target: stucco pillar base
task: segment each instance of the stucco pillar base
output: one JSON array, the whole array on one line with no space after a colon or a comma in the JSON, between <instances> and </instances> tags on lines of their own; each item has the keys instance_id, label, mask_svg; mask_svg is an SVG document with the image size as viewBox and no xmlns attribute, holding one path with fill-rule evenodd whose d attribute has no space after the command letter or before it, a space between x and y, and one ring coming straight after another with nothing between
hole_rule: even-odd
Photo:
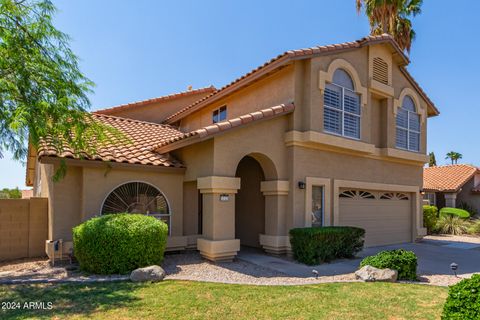
<instances>
[{"instance_id":1,"label":"stucco pillar base","mask_svg":"<svg viewBox=\"0 0 480 320\"><path fill-rule=\"evenodd\" d=\"M240 249L240 239L222 240L210 240L199 238L197 241L197 248L202 256L203 257L211 261L218 262L229 262L233 260L237 253Z\"/></svg>"},{"instance_id":2,"label":"stucco pillar base","mask_svg":"<svg viewBox=\"0 0 480 320\"><path fill-rule=\"evenodd\" d=\"M291 247L289 239L289 236L280 236L260 234L260 244L267 253L274 254L278 255L285 254L290 250L291 252Z\"/></svg>"}]
</instances>

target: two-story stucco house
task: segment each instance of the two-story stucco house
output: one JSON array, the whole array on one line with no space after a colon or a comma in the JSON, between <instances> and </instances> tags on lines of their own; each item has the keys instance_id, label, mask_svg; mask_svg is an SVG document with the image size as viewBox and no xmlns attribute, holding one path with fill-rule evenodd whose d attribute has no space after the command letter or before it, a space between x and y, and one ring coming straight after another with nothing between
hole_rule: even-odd
<instances>
[{"instance_id":1,"label":"two-story stucco house","mask_svg":"<svg viewBox=\"0 0 480 320\"><path fill-rule=\"evenodd\" d=\"M200 89L97 111L94 118L121 130L132 139L131 144L106 147L87 160L74 159L68 151L61 154L47 148L30 152L27 169L27 182L34 187L35 196L49 197L49 240L63 239L66 249L72 238L71 228L94 215L128 211L154 215L168 223L170 231L168 250L195 248L206 258L212 260L232 260L243 245L263 248L268 252L281 254L290 250L288 231L293 227L344 225L359 226L366 229L366 246L409 242L426 233L422 223L421 196L423 164L427 161L426 148L427 119L440 113L405 68L410 61L389 35L367 37L357 41L285 52L220 89L210 88ZM66 159L68 170L66 177L57 183L52 182L52 175L61 159Z\"/></svg>"}]
</instances>

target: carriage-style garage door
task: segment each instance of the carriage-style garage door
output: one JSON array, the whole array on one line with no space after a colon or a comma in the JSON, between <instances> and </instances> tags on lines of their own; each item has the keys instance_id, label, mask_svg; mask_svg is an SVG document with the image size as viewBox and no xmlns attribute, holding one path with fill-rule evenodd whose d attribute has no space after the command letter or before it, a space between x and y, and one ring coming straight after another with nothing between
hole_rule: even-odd
<instances>
[{"instance_id":1,"label":"carriage-style garage door","mask_svg":"<svg viewBox=\"0 0 480 320\"><path fill-rule=\"evenodd\" d=\"M361 190L345 189L347 190L340 190L339 199L339 225L354 226L360 227L366 229L365 242L365 246L376 246L408 242L412 242L412 212L411 195L407 193L386 191L384 192Z\"/></svg>"}]
</instances>

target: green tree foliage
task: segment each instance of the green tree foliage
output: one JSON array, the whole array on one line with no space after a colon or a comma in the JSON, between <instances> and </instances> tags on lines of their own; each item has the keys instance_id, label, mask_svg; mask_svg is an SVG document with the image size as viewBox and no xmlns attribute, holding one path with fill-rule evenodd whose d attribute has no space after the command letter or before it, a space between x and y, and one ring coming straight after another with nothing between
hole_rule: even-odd
<instances>
[{"instance_id":1,"label":"green tree foliage","mask_svg":"<svg viewBox=\"0 0 480 320\"><path fill-rule=\"evenodd\" d=\"M13 189L6 188L2 188L4 189L0 190L0 199L21 199L22 197L22 192L20 191L18 187L17 187Z\"/></svg>"},{"instance_id":2,"label":"green tree foliage","mask_svg":"<svg viewBox=\"0 0 480 320\"><path fill-rule=\"evenodd\" d=\"M438 165L437 164L434 152L430 152L429 155L429 167L433 167Z\"/></svg>"},{"instance_id":3,"label":"green tree foliage","mask_svg":"<svg viewBox=\"0 0 480 320\"><path fill-rule=\"evenodd\" d=\"M452 151L451 150L448 154L447 152L445 159L450 159L452 165L458 163L458 160L463 158L463 155L460 153Z\"/></svg>"},{"instance_id":4,"label":"green tree foliage","mask_svg":"<svg viewBox=\"0 0 480 320\"><path fill-rule=\"evenodd\" d=\"M69 47L69 37L54 27L52 23L52 17L56 10L50 0L0 0L0 155L7 150L13 153L14 159L24 159L27 153L29 140L35 149L46 143L60 152L67 146L77 155L94 154L97 147L117 137L118 133L112 128L93 120L91 114L85 111L91 106L87 95L92 92L93 83L80 72L78 64L78 59Z\"/></svg>"},{"instance_id":5,"label":"green tree foliage","mask_svg":"<svg viewBox=\"0 0 480 320\"><path fill-rule=\"evenodd\" d=\"M362 8L363 8L369 20L371 32L372 35L379 35L385 33L392 35L402 50L410 52L411 44L415 37L415 31L413 30L410 18L420 13L423 0L355 0L356 4L357 12L361 12Z\"/></svg>"}]
</instances>

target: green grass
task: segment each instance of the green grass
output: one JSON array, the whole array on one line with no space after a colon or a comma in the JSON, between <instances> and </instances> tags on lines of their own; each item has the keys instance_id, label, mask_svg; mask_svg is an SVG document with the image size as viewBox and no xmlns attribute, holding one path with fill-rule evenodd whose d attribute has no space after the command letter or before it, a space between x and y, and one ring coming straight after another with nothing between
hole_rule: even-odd
<instances>
[{"instance_id":1,"label":"green grass","mask_svg":"<svg viewBox=\"0 0 480 320\"><path fill-rule=\"evenodd\" d=\"M40 301L53 303L53 310L18 310L0 311L0 319L29 319L33 318L76 319L92 318L97 319L277 319L439 319L447 293L447 288L422 285L384 283L337 283L301 286L260 286L234 285L179 281L165 281L157 284L135 284L128 282L81 285L34 285L0 286L0 303L10 301L19 302Z\"/></svg>"}]
</instances>

